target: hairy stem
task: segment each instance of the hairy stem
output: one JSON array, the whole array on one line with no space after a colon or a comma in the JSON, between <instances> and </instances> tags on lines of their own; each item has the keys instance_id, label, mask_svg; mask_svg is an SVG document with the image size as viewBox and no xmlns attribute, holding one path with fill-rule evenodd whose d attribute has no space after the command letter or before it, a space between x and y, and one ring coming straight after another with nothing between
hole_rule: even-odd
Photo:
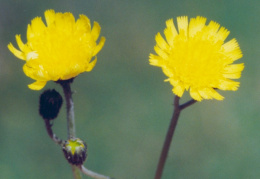
<instances>
[{"instance_id":1,"label":"hairy stem","mask_svg":"<svg viewBox=\"0 0 260 179\"><path fill-rule=\"evenodd\" d=\"M195 100L191 100L181 105L179 105L179 100L181 99L177 96L175 96L174 103L174 111L171 120L168 130L161 153L159 161L157 167L156 173L154 179L161 179L161 178L165 164L168 154L170 146L173 136L179 117L181 110L182 110L196 102Z\"/></svg>"},{"instance_id":2,"label":"hairy stem","mask_svg":"<svg viewBox=\"0 0 260 179\"><path fill-rule=\"evenodd\" d=\"M110 179L110 177L99 174L94 172L90 170L89 170L82 165L78 166L79 168L82 172L83 173L86 175L96 179Z\"/></svg>"},{"instance_id":3,"label":"hairy stem","mask_svg":"<svg viewBox=\"0 0 260 179\"><path fill-rule=\"evenodd\" d=\"M67 125L68 135L68 139L75 139L76 137L75 125L74 112L74 106L72 98L72 93L70 85L71 82L72 84L73 79L69 79L71 80L59 81L57 82L62 86L64 93L66 101L67 115ZM74 179L81 179L81 175L80 171L84 174L93 178L98 179L109 179L111 178L94 172L90 170L89 170L82 165L79 166L75 165L71 165L73 173Z\"/></svg>"},{"instance_id":4,"label":"hairy stem","mask_svg":"<svg viewBox=\"0 0 260 179\"><path fill-rule=\"evenodd\" d=\"M64 144L64 141L56 136L53 132L51 127L53 126L51 125L49 120L48 119L44 119L47 132L50 138L57 144L61 146Z\"/></svg>"},{"instance_id":5,"label":"hairy stem","mask_svg":"<svg viewBox=\"0 0 260 179\"><path fill-rule=\"evenodd\" d=\"M66 81L61 82L63 83L59 83L62 85L65 97L66 102L67 116L67 127L68 135L68 139L72 139L76 137L75 123L74 112L74 104L72 98L72 93L70 85L70 81L66 82Z\"/></svg>"},{"instance_id":6,"label":"hairy stem","mask_svg":"<svg viewBox=\"0 0 260 179\"><path fill-rule=\"evenodd\" d=\"M67 127L68 139L72 139L76 138L75 122L74 113L74 106L72 98L72 93L71 89L70 84L72 81L73 80L68 80L64 81L61 81L59 82L61 85L62 86L66 101L67 117ZM81 179L81 174L79 169L75 165L71 165L73 173L74 179Z\"/></svg>"}]
</instances>

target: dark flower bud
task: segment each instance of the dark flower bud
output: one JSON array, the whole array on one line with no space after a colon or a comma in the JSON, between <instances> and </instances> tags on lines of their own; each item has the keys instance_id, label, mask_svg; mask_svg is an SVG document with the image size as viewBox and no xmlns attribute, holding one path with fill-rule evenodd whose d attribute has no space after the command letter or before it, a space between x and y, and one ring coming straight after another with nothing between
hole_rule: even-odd
<instances>
[{"instance_id":1,"label":"dark flower bud","mask_svg":"<svg viewBox=\"0 0 260 179\"><path fill-rule=\"evenodd\" d=\"M62 97L56 90L52 89L54 90L47 90L42 93L40 97L39 106L39 112L41 116L45 119L52 120L56 118L62 105L63 99L62 101Z\"/></svg>"},{"instance_id":2,"label":"dark flower bud","mask_svg":"<svg viewBox=\"0 0 260 179\"><path fill-rule=\"evenodd\" d=\"M75 139L71 139L65 142L65 144L63 146L63 150L65 157L68 161L70 163L74 165L82 165L85 160L87 157L87 147L86 143L81 140L77 138Z\"/></svg>"}]
</instances>

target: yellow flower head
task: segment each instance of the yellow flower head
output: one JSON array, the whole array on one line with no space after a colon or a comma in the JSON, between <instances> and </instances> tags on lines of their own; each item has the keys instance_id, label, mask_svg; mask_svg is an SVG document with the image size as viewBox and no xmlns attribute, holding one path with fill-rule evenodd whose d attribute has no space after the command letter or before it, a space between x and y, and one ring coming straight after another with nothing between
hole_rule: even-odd
<instances>
[{"instance_id":1,"label":"yellow flower head","mask_svg":"<svg viewBox=\"0 0 260 179\"><path fill-rule=\"evenodd\" d=\"M153 48L158 55L150 54L149 60L151 65L161 67L164 73L169 78L164 81L169 81L173 88L173 93L180 97L182 96L185 90L190 90L190 94L193 99L200 101L203 99L214 99L221 100L224 98L214 89L227 90L237 90L239 86L239 82L231 80L240 78L244 65L243 63L239 64L231 64L243 56L236 38L224 43L224 41L229 34L229 31L217 23L212 21L206 26L206 18L202 17L191 18L189 23L187 16L177 17L178 33L175 27L172 19L166 21L166 28L164 33L166 40L158 33L155 38L157 45Z\"/></svg>"},{"instance_id":2,"label":"yellow flower head","mask_svg":"<svg viewBox=\"0 0 260 179\"><path fill-rule=\"evenodd\" d=\"M105 42L105 38L101 37L100 41L97 45L97 40L99 36L101 28L97 22L94 22L92 29L91 28L90 20L84 15L80 15L78 20L76 22L73 15L69 12L63 13L57 13L53 10L45 11L46 26L40 17L34 18L28 26L27 31L27 42L25 45L22 41L20 35L16 35L16 40L20 50L18 50L10 43L8 46L9 50L17 57L25 61L23 68L24 73L29 77L37 81L29 85L29 88L35 90L40 90L46 85L47 81L67 80L75 77L81 73L92 70L96 63L97 58L95 56L102 48Z\"/></svg>"}]
</instances>

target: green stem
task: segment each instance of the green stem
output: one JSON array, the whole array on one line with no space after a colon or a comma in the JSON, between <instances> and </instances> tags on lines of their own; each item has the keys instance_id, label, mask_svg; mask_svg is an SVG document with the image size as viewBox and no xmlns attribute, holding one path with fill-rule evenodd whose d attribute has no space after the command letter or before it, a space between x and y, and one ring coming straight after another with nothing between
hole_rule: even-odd
<instances>
[{"instance_id":1,"label":"green stem","mask_svg":"<svg viewBox=\"0 0 260 179\"><path fill-rule=\"evenodd\" d=\"M165 164L168 154L170 146L173 136L179 117L181 110L182 110L196 102L195 100L191 100L185 103L186 104L179 105L179 100L181 99L177 96L175 96L174 103L174 110L168 130L163 147L161 153L159 161L157 167L156 173L154 179L161 179L161 178Z\"/></svg>"},{"instance_id":2,"label":"green stem","mask_svg":"<svg viewBox=\"0 0 260 179\"><path fill-rule=\"evenodd\" d=\"M63 89L66 101L67 117L67 127L68 139L72 139L76 138L75 122L74 113L74 106L72 98L72 93L71 89L70 84L72 81L73 80L68 80L64 81L59 81L59 85L60 83ZM71 165L71 166L73 173L74 179L81 179L81 175L80 171L78 167L74 165Z\"/></svg>"},{"instance_id":3,"label":"green stem","mask_svg":"<svg viewBox=\"0 0 260 179\"><path fill-rule=\"evenodd\" d=\"M82 173L84 173L86 175L96 179L110 179L110 177L99 174L90 170L86 168L82 165L80 166L78 166Z\"/></svg>"},{"instance_id":4,"label":"green stem","mask_svg":"<svg viewBox=\"0 0 260 179\"><path fill-rule=\"evenodd\" d=\"M71 165L71 166L73 173L74 179L81 179L82 178L81 175L80 169L75 165Z\"/></svg>"}]
</instances>

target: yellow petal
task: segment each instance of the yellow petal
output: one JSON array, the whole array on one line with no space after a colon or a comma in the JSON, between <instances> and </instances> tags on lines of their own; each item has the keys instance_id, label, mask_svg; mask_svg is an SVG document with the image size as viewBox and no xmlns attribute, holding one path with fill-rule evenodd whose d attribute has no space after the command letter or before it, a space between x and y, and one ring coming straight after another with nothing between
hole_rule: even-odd
<instances>
[{"instance_id":1,"label":"yellow petal","mask_svg":"<svg viewBox=\"0 0 260 179\"><path fill-rule=\"evenodd\" d=\"M91 71L94 67L97 61L97 57L95 57L95 59L91 62L89 63L86 69L87 72Z\"/></svg>"},{"instance_id":2,"label":"yellow petal","mask_svg":"<svg viewBox=\"0 0 260 179\"><path fill-rule=\"evenodd\" d=\"M156 41L158 46L163 50L168 50L169 48L169 46L163 38L160 33L157 33L156 37L155 38Z\"/></svg>"},{"instance_id":3,"label":"yellow petal","mask_svg":"<svg viewBox=\"0 0 260 179\"><path fill-rule=\"evenodd\" d=\"M213 21L210 21L210 22L206 28L207 34L209 37L214 36L215 39L213 40L216 41L216 35L220 26L221 25Z\"/></svg>"},{"instance_id":4,"label":"yellow petal","mask_svg":"<svg viewBox=\"0 0 260 179\"><path fill-rule=\"evenodd\" d=\"M224 48L224 53L226 53L229 58L233 61L234 61L241 58L243 56L238 44L236 40L237 39L233 39L229 41L222 45L223 50Z\"/></svg>"},{"instance_id":5,"label":"yellow petal","mask_svg":"<svg viewBox=\"0 0 260 179\"><path fill-rule=\"evenodd\" d=\"M222 100L225 98L222 96L215 90L211 88L205 88L197 91L199 92L199 93L202 98L207 99L213 99L213 98L218 100Z\"/></svg>"},{"instance_id":6,"label":"yellow petal","mask_svg":"<svg viewBox=\"0 0 260 179\"><path fill-rule=\"evenodd\" d=\"M56 13L55 19L55 23L54 24L57 31L60 32L64 33L64 35L68 35L73 33L75 20L74 16L69 12L65 12L67 13Z\"/></svg>"},{"instance_id":7,"label":"yellow petal","mask_svg":"<svg viewBox=\"0 0 260 179\"><path fill-rule=\"evenodd\" d=\"M100 25L95 21L94 22L94 23L93 27L91 31L92 38L96 41L98 39L101 29Z\"/></svg>"},{"instance_id":8,"label":"yellow petal","mask_svg":"<svg viewBox=\"0 0 260 179\"><path fill-rule=\"evenodd\" d=\"M162 57L152 54L150 54L149 59L150 65L159 66L161 66L161 63L160 63L162 59L160 58Z\"/></svg>"},{"instance_id":9,"label":"yellow petal","mask_svg":"<svg viewBox=\"0 0 260 179\"><path fill-rule=\"evenodd\" d=\"M238 49L239 47L239 45L235 38L231 39L231 40L227 42L222 45L222 48L224 48L225 52L231 52L235 50L233 49Z\"/></svg>"},{"instance_id":10,"label":"yellow petal","mask_svg":"<svg viewBox=\"0 0 260 179\"><path fill-rule=\"evenodd\" d=\"M203 27L204 27L206 22L206 18L198 16L199 17L193 18L191 18L189 25L189 37L193 37L197 32L201 31Z\"/></svg>"},{"instance_id":11,"label":"yellow petal","mask_svg":"<svg viewBox=\"0 0 260 179\"><path fill-rule=\"evenodd\" d=\"M39 64L34 60L30 60L30 62L28 62L23 66L23 70L26 76L27 76L35 80L42 81L48 81L49 79L49 77L48 73L47 73L41 68L41 64L40 67ZM38 65L36 65L37 63Z\"/></svg>"},{"instance_id":12,"label":"yellow petal","mask_svg":"<svg viewBox=\"0 0 260 179\"><path fill-rule=\"evenodd\" d=\"M195 89L191 87L190 89L190 93L191 97L195 100L200 101L203 99L200 95L198 91L198 90Z\"/></svg>"},{"instance_id":13,"label":"yellow petal","mask_svg":"<svg viewBox=\"0 0 260 179\"><path fill-rule=\"evenodd\" d=\"M172 86L176 86L179 85L179 81L173 78L168 78L167 81L169 81ZM166 80L165 79L165 81L166 81Z\"/></svg>"},{"instance_id":14,"label":"yellow petal","mask_svg":"<svg viewBox=\"0 0 260 179\"><path fill-rule=\"evenodd\" d=\"M232 39L224 44L223 45L222 47L225 49L225 52L229 52L232 51L238 47L239 47L238 43L237 43L236 39L232 38L234 39Z\"/></svg>"},{"instance_id":15,"label":"yellow petal","mask_svg":"<svg viewBox=\"0 0 260 179\"><path fill-rule=\"evenodd\" d=\"M21 37L20 35L16 35L16 39L18 46L22 52L24 48L25 46L26 45L22 42Z\"/></svg>"},{"instance_id":16,"label":"yellow petal","mask_svg":"<svg viewBox=\"0 0 260 179\"><path fill-rule=\"evenodd\" d=\"M165 36L167 41L169 45L173 45L174 39L178 34L173 22L173 19L170 19L166 21L166 29L164 31Z\"/></svg>"},{"instance_id":17,"label":"yellow petal","mask_svg":"<svg viewBox=\"0 0 260 179\"><path fill-rule=\"evenodd\" d=\"M55 20L55 11L51 9L50 10L46 10L44 14L45 14L45 18L46 20L47 26L50 26Z\"/></svg>"},{"instance_id":18,"label":"yellow petal","mask_svg":"<svg viewBox=\"0 0 260 179\"><path fill-rule=\"evenodd\" d=\"M224 79L226 80L220 80L220 83L217 88L223 90L229 90L236 91L238 88L240 83L229 79Z\"/></svg>"},{"instance_id":19,"label":"yellow petal","mask_svg":"<svg viewBox=\"0 0 260 179\"><path fill-rule=\"evenodd\" d=\"M218 93L218 92L214 90L212 94L211 95L214 99L218 100L222 100L225 98L223 96Z\"/></svg>"},{"instance_id":20,"label":"yellow petal","mask_svg":"<svg viewBox=\"0 0 260 179\"><path fill-rule=\"evenodd\" d=\"M88 17L84 15L79 15L80 18L76 21L76 26L78 30L84 30L84 32L90 32L91 30L91 26L90 21Z\"/></svg>"},{"instance_id":21,"label":"yellow petal","mask_svg":"<svg viewBox=\"0 0 260 179\"><path fill-rule=\"evenodd\" d=\"M187 38L188 26L188 17L186 16L180 16L182 17L177 17L177 20L179 33L184 33L184 34Z\"/></svg>"},{"instance_id":22,"label":"yellow petal","mask_svg":"<svg viewBox=\"0 0 260 179\"><path fill-rule=\"evenodd\" d=\"M43 32L46 27L41 18L42 17L38 17L34 18L31 22L31 29L33 34L37 35Z\"/></svg>"},{"instance_id":23,"label":"yellow petal","mask_svg":"<svg viewBox=\"0 0 260 179\"><path fill-rule=\"evenodd\" d=\"M104 38L106 37L101 37L100 41L96 47L95 48L94 53L93 51L93 56L94 56L101 50L104 45L106 39Z\"/></svg>"},{"instance_id":24,"label":"yellow petal","mask_svg":"<svg viewBox=\"0 0 260 179\"><path fill-rule=\"evenodd\" d=\"M223 27L221 27L215 36L216 38L217 39L223 41L227 38L230 32L231 31L229 31Z\"/></svg>"},{"instance_id":25,"label":"yellow petal","mask_svg":"<svg viewBox=\"0 0 260 179\"><path fill-rule=\"evenodd\" d=\"M162 62L161 65L162 69L166 76L170 77L170 79L173 75L174 74L172 69L166 68L166 67ZM173 79L172 79L173 81L175 80Z\"/></svg>"},{"instance_id":26,"label":"yellow petal","mask_svg":"<svg viewBox=\"0 0 260 179\"><path fill-rule=\"evenodd\" d=\"M241 73L244 68L244 64L242 63L240 64L235 64L227 66L224 70L225 70L225 73L222 75L226 78L233 79L237 79L241 77Z\"/></svg>"},{"instance_id":27,"label":"yellow petal","mask_svg":"<svg viewBox=\"0 0 260 179\"><path fill-rule=\"evenodd\" d=\"M30 24L28 24L27 29L27 40L29 41L36 36L35 35L33 32Z\"/></svg>"},{"instance_id":28,"label":"yellow petal","mask_svg":"<svg viewBox=\"0 0 260 179\"><path fill-rule=\"evenodd\" d=\"M37 81L27 86L29 87L29 88L33 90L40 90L45 86L47 82L45 81Z\"/></svg>"},{"instance_id":29,"label":"yellow petal","mask_svg":"<svg viewBox=\"0 0 260 179\"><path fill-rule=\"evenodd\" d=\"M154 47L155 52L164 59L167 59L168 58L168 54L164 51L157 45Z\"/></svg>"},{"instance_id":30,"label":"yellow petal","mask_svg":"<svg viewBox=\"0 0 260 179\"><path fill-rule=\"evenodd\" d=\"M173 90L172 88L173 94L174 92L177 96L182 97L183 94L185 89L180 85L176 85L178 86L174 86Z\"/></svg>"},{"instance_id":31,"label":"yellow petal","mask_svg":"<svg viewBox=\"0 0 260 179\"><path fill-rule=\"evenodd\" d=\"M8 45L8 49L18 58L22 60L26 60L25 59L23 52L20 51L15 48L12 44L13 43L9 43Z\"/></svg>"}]
</instances>

